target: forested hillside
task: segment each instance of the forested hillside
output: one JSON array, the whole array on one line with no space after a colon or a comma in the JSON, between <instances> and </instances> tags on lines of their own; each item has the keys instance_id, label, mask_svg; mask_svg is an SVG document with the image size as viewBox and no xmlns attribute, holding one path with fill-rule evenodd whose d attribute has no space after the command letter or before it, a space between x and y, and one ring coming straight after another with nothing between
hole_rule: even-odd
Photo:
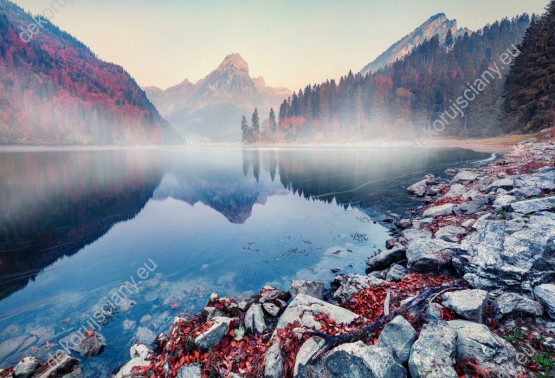
<instances>
[{"instance_id":1,"label":"forested hillside","mask_svg":"<svg viewBox=\"0 0 555 378\"><path fill-rule=\"evenodd\" d=\"M540 18L533 20L530 27L527 31L520 49L522 53L515 61L508 76L506 86L506 106L507 114L506 123L509 131L517 131L521 129L525 131L535 131L554 126L555 118L555 1L551 1L546 13Z\"/></svg>"},{"instance_id":2,"label":"forested hillside","mask_svg":"<svg viewBox=\"0 0 555 378\"><path fill-rule=\"evenodd\" d=\"M439 128L443 135L464 136L482 136L495 135L502 131L501 117L503 109L503 95L505 78L513 59L518 53L516 47L522 40L531 20L527 14L511 19L506 19L487 26L477 32L454 39L450 32L444 43L436 36L418 46L411 54L380 71L366 75L349 73L338 81L331 80L300 90L284 101L279 112L279 136L290 140L295 139L328 140L332 138L359 138L394 137L418 133L441 121L444 126Z\"/></svg>"},{"instance_id":3,"label":"forested hillside","mask_svg":"<svg viewBox=\"0 0 555 378\"><path fill-rule=\"evenodd\" d=\"M62 31L41 17L33 17L18 6L7 0L0 0L0 144L128 144L161 143L175 138L168 123L163 119L134 80L122 67L99 60L90 49L70 35ZM26 32L30 28L36 32L32 35Z\"/></svg>"}]
</instances>

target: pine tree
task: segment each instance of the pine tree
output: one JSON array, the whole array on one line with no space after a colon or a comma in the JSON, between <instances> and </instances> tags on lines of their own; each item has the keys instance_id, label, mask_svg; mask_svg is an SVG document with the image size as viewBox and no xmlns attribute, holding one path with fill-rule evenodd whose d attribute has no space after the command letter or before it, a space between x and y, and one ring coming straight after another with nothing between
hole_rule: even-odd
<instances>
[{"instance_id":1,"label":"pine tree","mask_svg":"<svg viewBox=\"0 0 555 378\"><path fill-rule=\"evenodd\" d=\"M255 108L255 109L252 116L252 123L251 127L253 136L255 139L258 138L258 137L260 133L260 121L257 108Z\"/></svg>"},{"instance_id":2,"label":"pine tree","mask_svg":"<svg viewBox=\"0 0 555 378\"><path fill-rule=\"evenodd\" d=\"M252 138L251 135L252 135L251 130L246 118L243 114L241 122L242 139L243 143L250 143Z\"/></svg>"},{"instance_id":3,"label":"pine tree","mask_svg":"<svg viewBox=\"0 0 555 378\"><path fill-rule=\"evenodd\" d=\"M277 127L276 116L273 108L271 108L269 116L269 133L270 135L274 134L277 130Z\"/></svg>"},{"instance_id":4,"label":"pine tree","mask_svg":"<svg viewBox=\"0 0 555 378\"><path fill-rule=\"evenodd\" d=\"M454 40L453 35L451 30L452 29L448 30L445 41L445 45L448 49L452 47L454 44Z\"/></svg>"}]
</instances>

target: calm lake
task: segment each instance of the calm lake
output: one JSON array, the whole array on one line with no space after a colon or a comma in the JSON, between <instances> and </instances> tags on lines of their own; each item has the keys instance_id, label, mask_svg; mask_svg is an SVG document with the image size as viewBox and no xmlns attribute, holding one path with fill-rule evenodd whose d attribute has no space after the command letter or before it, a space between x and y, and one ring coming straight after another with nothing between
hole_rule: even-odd
<instances>
[{"instance_id":1,"label":"calm lake","mask_svg":"<svg viewBox=\"0 0 555 378\"><path fill-rule=\"evenodd\" d=\"M491 155L466 150L409 148L387 149L291 149L184 148L178 149L60 150L8 150L0 152L0 368L15 364L22 357L32 355L44 358L58 349L64 349L71 334L95 319L107 341L106 350L99 357L83 359L80 364L86 376L107 376L129 359L129 347L136 341L151 343L158 333L168 331L173 318L201 310L212 292L227 295L253 294L266 284L286 289L294 278L331 280L334 268L343 273L364 273L365 259L383 247L388 235L385 220L387 211L399 214L418 204L406 196L406 187L428 173L444 176L445 168L480 164ZM103 319L96 318L97 309L107 310Z\"/></svg>"}]
</instances>

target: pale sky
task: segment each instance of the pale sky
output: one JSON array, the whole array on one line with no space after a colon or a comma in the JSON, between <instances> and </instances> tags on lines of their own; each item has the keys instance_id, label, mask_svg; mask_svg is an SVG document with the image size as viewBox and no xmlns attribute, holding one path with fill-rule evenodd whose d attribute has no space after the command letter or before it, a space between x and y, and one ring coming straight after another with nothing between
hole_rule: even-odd
<instances>
[{"instance_id":1,"label":"pale sky","mask_svg":"<svg viewBox=\"0 0 555 378\"><path fill-rule=\"evenodd\" d=\"M121 65L143 86L154 85L165 89L186 79L195 82L207 75L230 53L240 53L249 64L252 76L263 76L270 86L287 86L292 90L346 74L351 69L356 73L387 48L433 15L444 12L449 19L458 19L458 26L475 30L506 16L512 17L522 13L542 13L549 0L291 0L15 0L22 8L41 14L48 9L55 10L52 22L89 46L100 58Z\"/></svg>"}]
</instances>

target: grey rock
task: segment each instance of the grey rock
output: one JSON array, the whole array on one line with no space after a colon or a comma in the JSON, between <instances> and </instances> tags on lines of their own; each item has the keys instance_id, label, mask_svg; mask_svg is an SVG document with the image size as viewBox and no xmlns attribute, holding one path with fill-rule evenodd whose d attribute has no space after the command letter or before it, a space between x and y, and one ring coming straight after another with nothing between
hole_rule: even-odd
<instances>
[{"instance_id":1,"label":"grey rock","mask_svg":"<svg viewBox=\"0 0 555 378\"><path fill-rule=\"evenodd\" d=\"M238 306L238 307L241 311L246 312L250 306L254 303L255 303L255 299L253 298L249 298L239 301Z\"/></svg>"},{"instance_id":2,"label":"grey rock","mask_svg":"<svg viewBox=\"0 0 555 378\"><path fill-rule=\"evenodd\" d=\"M105 340L103 336L97 333L94 333L90 336L86 335L80 340L79 344L80 352L83 357L92 357L100 355L104 351L105 345Z\"/></svg>"},{"instance_id":3,"label":"grey rock","mask_svg":"<svg viewBox=\"0 0 555 378\"><path fill-rule=\"evenodd\" d=\"M394 264L387 273L386 278L387 281L399 281L404 275L408 274L408 270L404 267L400 265L396 264Z\"/></svg>"},{"instance_id":4,"label":"grey rock","mask_svg":"<svg viewBox=\"0 0 555 378\"><path fill-rule=\"evenodd\" d=\"M544 284L534 288L534 294L537 299L544 305L547 311L550 318L555 319L555 284Z\"/></svg>"},{"instance_id":5,"label":"grey rock","mask_svg":"<svg viewBox=\"0 0 555 378\"><path fill-rule=\"evenodd\" d=\"M145 360L142 358L135 358L133 359L132 359L123 366L118 372L115 376L114 378L131 378L137 375L133 373L133 368L136 367L150 366L150 361Z\"/></svg>"},{"instance_id":6,"label":"grey rock","mask_svg":"<svg viewBox=\"0 0 555 378\"><path fill-rule=\"evenodd\" d=\"M493 312L496 319L500 320L506 316L525 314L536 316L540 316L544 313L541 304L525 296L510 292L506 292L502 294L493 302L492 307Z\"/></svg>"},{"instance_id":7,"label":"grey rock","mask_svg":"<svg viewBox=\"0 0 555 378\"><path fill-rule=\"evenodd\" d=\"M459 253L455 254L453 261L455 267L473 287L484 289L495 289L500 288L517 292L526 291L531 292L534 287L549 281L555 276L555 213L539 213L531 216L528 223L515 221L491 220L484 218L479 219L473 227L476 231L470 235L461 243Z\"/></svg>"},{"instance_id":8,"label":"grey rock","mask_svg":"<svg viewBox=\"0 0 555 378\"><path fill-rule=\"evenodd\" d=\"M367 259L366 263L368 267L367 273L372 271L384 269L389 267L393 264L400 261L406 260L406 251L405 247L400 248L396 247L395 248L388 250L383 251L372 257Z\"/></svg>"},{"instance_id":9,"label":"grey rock","mask_svg":"<svg viewBox=\"0 0 555 378\"><path fill-rule=\"evenodd\" d=\"M440 322L435 324L425 324L418 339L414 344L412 348L409 360L409 369L412 378L459 378L454 368L457 342L457 333L444 322Z\"/></svg>"},{"instance_id":10,"label":"grey rock","mask_svg":"<svg viewBox=\"0 0 555 378\"><path fill-rule=\"evenodd\" d=\"M213 319L214 323L211 328L206 331L200 335L195 339L195 343L199 348L206 349L211 349L218 345L227 332L229 325L233 319L224 317L218 317Z\"/></svg>"},{"instance_id":11,"label":"grey rock","mask_svg":"<svg viewBox=\"0 0 555 378\"><path fill-rule=\"evenodd\" d=\"M453 178L453 182L471 182L476 180L480 175L478 172L464 170L457 173L457 175Z\"/></svg>"},{"instance_id":12,"label":"grey rock","mask_svg":"<svg viewBox=\"0 0 555 378\"><path fill-rule=\"evenodd\" d=\"M467 190L464 185L460 184L452 184L450 187L449 191L446 193L444 197L457 197L463 195Z\"/></svg>"},{"instance_id":13,"label":"grey rock","mask_svg":"<svg viewBox=\"0 0 555 378\"><path fill-rule=\"evenodd\" d=\"M294 372L294 378L308 378L325 377L325 369L323 359L319 359L314 365L308 365L308 362L311 358L325 343L324 339L317 337L312 337L305 342L301 347L295 359Z\"/></svg>"},{"instance_id":14,"label":"grey rock","mask_svg":"<svg viewBox=\"0 0 555 378\"><path fill-rule=\"evenodd\" d=\"M443 204L445 205L441 205L429 208L423 214L424 217L434 217L445 216L453 214L454 205L452 204Z\"/></svg>"},{"instance_id":15,"label":"grey rock","mask_svg":"<svg viewBox=\"0 0 555 378\"><path fill-rule=\"evenodd\" d=\"M386 325L379 337L377 345L380 346L384 346L389 348L394 352L397 359L402 365L408 362L410 355L411 349L418 336L416 332L412 326L406 319L401 316L397 316L395 319Z\"/></svg>"},{"instance_id":16,"label":"grey rock","mask_svg":"<svg viewBox=\"0 0 555 378\"><path fill-rule=\"evenodd\" d=\"M58 353L53 356L48 362L48 369L44 370L40 372L42 373L33 375L33 378L47 378L61 376L72 373L75 369L78 363L78 360L64 353Z\"/></svg>"},{"instance_id":17,"label":"grey rock","mask_svg":"<svg viewBox=\"0 0 555 378\"><path fill-rule=\"evenodd\" d=\"M495 190L500 188L507 189L512 189L514 186L514 179L512 178L507 177L507 178L498 179L496 180L487 187L486 190L489 191Z\"/></svg>"},{"instance_id":18,"label":"grey rock","mask_svg":"<svg viewBox=\"0 0 555 378\"><path fill-rule=\"evenodd\" d=\"M442 311L444 307L437 303L430 303L426 308L425 315L425 319L426 323L437 323L441 321L442 317Z\"/></svg>"},{"instance_id":19,"label":"grey rock","mask_svg":"<svg viewBox=\"0 0 555 378\"><path fill-rule=\"evenodd\" d=\"M460 225L463 227L468 228L474 227L472 226L475 224L476 220L474 219L469 219Z\"/></svg>"},{"instance_id":20,"label":"grey rock","mask_svg":"<svg viewBox=\"0 0 555 378\"><path fill-rule=\"evenodd\" d=\"M464 290L445 293L442 297L443 301L442 305L468 320L474 321L479 323L483 323L484 310L488 299L488 291L473 289L475 290Z\"/></svg>"},{"instance_id":21,"label":"grey rock","mask_svg":"<svg viewBox=\"0 0 555 378\"><path fill-rule=\"evenodd\" d=\"M273 317L277 317L279 315L280 309L279 307L272 303L264 303L262 306L265 312L269 314L269 315Z\"/></svg>"},{"instance_id":22,"label":"grey rock","mask_svg":"<svg viewBox=\"0 0 555 378\"><path fill-rule=\"evenodd\" d=\"M279 320L276 328L281 329L285 328L287 325L299 321L302 326L310 328L321 329L321 324L314 319L315 316L323 314L327 314L338 324L348 325L354 321L359 316L345 309L303 294L298 294L296 298L292 301L286 310L282 315Z\"/></svg>"},{"instance_id":23,"label":"grey rock","mask_svg":"<svg viewBox=\"0 0 555 378\"><path fill-rule=\"evenodd\" d=\"M148 347L146 345L142 344L134 344L130 349L130 356L132 359L135 358L141 358L145 359L150 355L150 351Z\"/></svg>"},{"instance_id":24,"label":"grey rock","mask_svg":"<svg viewBox=\"0 0 555 378\"><path fill-rule=\"evenodd\" d=\"M509 205L514 202L518 200L517 199L514 195L501 195L496 197L493 203L493 206L497 208L498 207L501 209L510 209Z\"/></svg>"},{"instance_id":25,"label":"grey rock","mask_svg":"<svg viewBox=\"0 0 555 378\"><path fill-rule=\"evenodd\" d=\"M433 222L433 218L422 218L424 219L419 219L413 220L413 227L416 229L420 229L429 225Z\"/></svg>"},{"instance_id":26,"label":"grey rock","mask_svg":"<svg viewBox=\"0 0 555 378\"><path fill-rule=\"evenodd\" d=\"M299 294L303 294L311 296L318 299L323 299L323 294L325 287L324 282L320 281L311 281L297 280L293 280L291 284L291 293L294 298Z\"/></svg>"},{"instance_id":27,"label":"grey rock","mask_svg":"<svg viewBox=\"0 0 555 378\"><path fill-rule=\"evenodd\" d=\"M259 302L261 303L274 302L279 299L286 302L291 298L291 294L289 292L277 289L270 286L265 286L261 292Z\"/></svg>"},{"instance_id":28,"label":"grey rock","mask_svg":"<svg viewBox=\"0 0 555 378\"><path fill-rule=\"evenodd\" d=\"M515 189L510 193L520 198L528 198L540 195L542 191L551 192L555 190L555 168L551 167L547 167L539 170L539 171L529 174L522 175L516 178L515 179Z\"/></svg>"},{"instance_id":29,"label":"grey rock","mask_svg":"<svg viewBox=\"0 0 555 378\"><path fill-rule=\"evenodd\" d=\"M207 320L209 321L216 317L220 317L223 316L223 313L219 310L214 307L205 307L204 310L206 312L207 316Z\"/></svg>"},{"instance_id":30,"label":"grey rock","mask_svg":"<svg viewBox=\"0 0 555 378\"><path fill-rule=\"evenodd\" d=\"M363 276L355 274L343 274L341 275L337 275L335 279L331 283L332 288L336 288L333 294L333 298L339 300L347 300L354 294L361 290L366 289L372 286L379 285L384 281L373 276Z\"/></svg>"},{"instance_id":31,"label":"grey rock","mask_svg":"<svg viewBox=\"0 0 555 378\"><path fill-rule=\"evenodd\" d=\"M419 239L429 239L433 236L432 235L431 231L416 229L410 229L403 231L403 237L408 241Z\"/></svg>"},{"instance_id":32,"label":"grey rock","mask_svg":"<svg viewBox=\"0 0 555 378\"><path fill-rule=\"evenodd\" d=\"M411 227L412 227L412 221L409 219L402 219L397 223L397 227L401 228L402 229L407 229Z\"/></svg>"},{"instance_id":33,"label":"grey rock","mask_svg":"<svg viewBox=\"0 0 555 378\"><path fill-rule=\"evenodd\" d=\"M402 378L406 377L406 370L399 364L395 360L392 355L392 351L387 348L383 348L374 346L370 347L360 341L355 343L345 344L339 346L330 351L325 360L325 364L329 372L329 377L346 378L362 378L366 377L385 378Z\"/></svg>"},{"instance_id":34,"label":"grey rock","mask_svg":"<svg viewBox=\"0 0 555 378\"><path fill-rule=\"evenodd\" d=\"M15 367L13 371L13 376L16 378L26 378L31 376L35 370L39 367L40 361L34 357L25 357L19 361L19 363Z\"/></svg>"},{"instance_id":35,"label":"grey rock","mask_svg":"<svg viewBox=\"0 0 555 378\"><path fill-rule=\"evenodd\" d=\"M406 253L407 257L409 270L419 272L435 272L443 270L450 267L453 254L457 247L456 244L446 242L442 240L436 239L426 240L428 239L418 239L409 242Z\"/></svg>"},{"instance_id":36,"label":"grey rock","mask_svg":"<svg viewBox=\"0 0 555 378\"><path fill-rule=\"evenodd\" d=\"M493 371L500 377L517 377L524 370L517 364L517 359L516 352L510 344L490 331L489 328L484 325L462 320L454 320L448 322L448 326L457 333L457 358L471 360L476 359L481 367Z\"/></svg>"},{"instance_id":37,"label":"grey rock","mask_svg":"<svg viewBox=\"0 0 555 378\"><path fill-rule=\"evenodd\" d=\"M264 378L282 378L284 375L284 366L283 359L280 346L280 341L276 340L271 347L267 349L265 356L265 363Z\"/></svg>"},{"instance_id":38,"label":"grey rock","mask_svg":"<svg viewBox=\"0 0 555 378\"><path fill-rule=\"evenodd\" d=\"M407 187L407 192L412 195L419 197L423 197L426 193L428 184L428 180L424 179L412 185L408 188Z\"/></svg>"},{"instance_id":39,"label":"grey rock","mask_svg":"<svg viewBox=\"0 0 555 378\"><path fill-rule=\"evenodd\" d=\"M459 242L459 236L466 235L466 230L463 228L451 225L450 226L446 226L441 228L436 232L435 237L442 240L449 242Z\"/></svg>"},{"instance_id":40,"label":"grey rock","mask_svg":"<svg viewBox=\"0 0 555 378\"><path fill-rule=\"evenodd\" d=\"M529 200L518 202L513 203L510 205L513 211L525 215L555 209L555 197L547 197L544 198Z\"/></svg>"},{"instance_id":41,"label":"grey rock","mask_svg":"<svg viewBox=\"0 0 555 378\"><path fill-rule=\"evenodd\" d=\"M188 366L181 367L179 370L176 378L202 378L202 375L201 368L200 364L196 363L196 364Z\"/></svg>"},{"instance_id":42,"label":"grey rock","mask_svg":"<svg viewBox=\"0 0 555 378\"><path fill-rule=\"evenodd\" d=\"M248 310L245 315L245 325L246 329L253 333L257 332L260 333L264 332L266 329L266 324L264 318L264 314L262 310L262 305L258 304L253 304Z\"/></svg>"}]
</instances>

